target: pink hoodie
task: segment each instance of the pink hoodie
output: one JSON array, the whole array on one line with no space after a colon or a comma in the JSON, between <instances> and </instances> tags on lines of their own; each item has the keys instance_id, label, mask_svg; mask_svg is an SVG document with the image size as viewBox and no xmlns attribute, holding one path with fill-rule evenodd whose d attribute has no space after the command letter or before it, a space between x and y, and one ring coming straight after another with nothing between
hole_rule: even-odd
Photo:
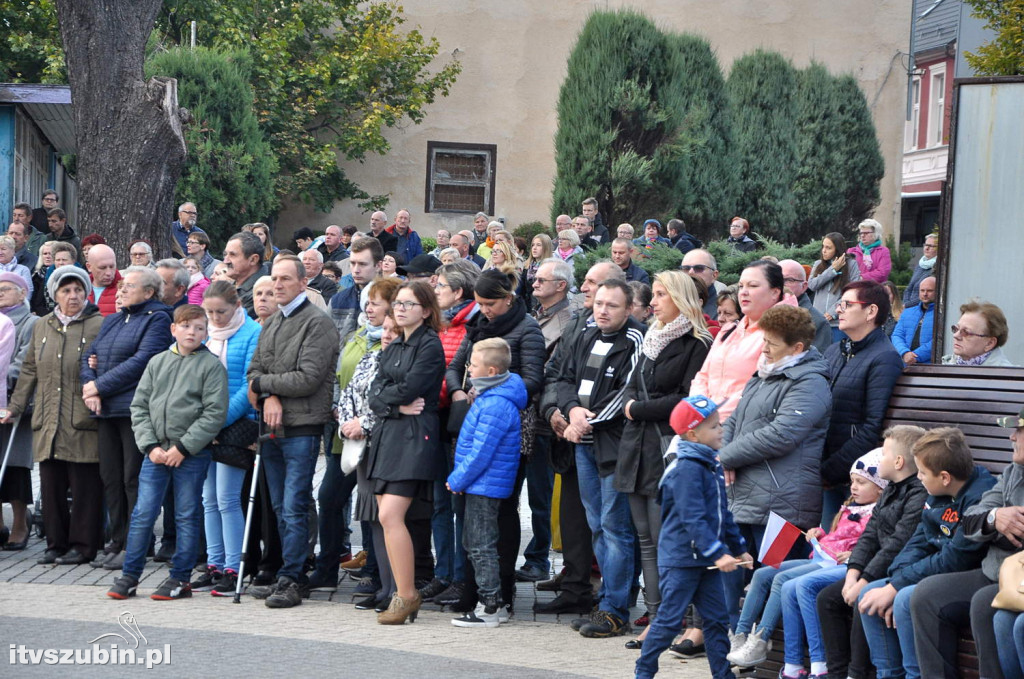
<instances>
[{"instance_id":1,"label":"pink hoodie","mask_svg":"<svg viewBox=\"0 0 1024 679\"><path fill-rule=\"evenodd\" d=\"M746 384L756 372L758 360L763 350L763 334L757 324L744 317L740 322L723 326L716 338L702 367L691 383L690 396L705 395L719 405L720 418L725 421L736 408ZM796 299L787 293L778 305L798 306Z\"/></svg>"},{"instance_id":2,"label":"pink hoodie","mask_svg":"<svg viewBox=\"0 0 1024 679\"><path fill-rule=\"evenodd\" d=\"M203 294L210 285L211 283L210 279L204 277L200 280L190 285L187 292L188 304L201 305L203 300Z\"/></svg>"}]
</instances>

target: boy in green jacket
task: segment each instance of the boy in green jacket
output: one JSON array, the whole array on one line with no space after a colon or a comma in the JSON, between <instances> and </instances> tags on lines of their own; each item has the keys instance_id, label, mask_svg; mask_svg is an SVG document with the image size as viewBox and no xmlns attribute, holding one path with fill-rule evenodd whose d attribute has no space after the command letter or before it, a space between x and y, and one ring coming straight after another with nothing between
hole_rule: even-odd
<instances>
[{"instance_id":1,"label":"boy in green jacket","mask_svg":"<svg viewBox=\"0 0 1024 679\"><path fill-rule=\"evenodd\" d=\"M107 593L113 599L125 599L134 595L145 564L147 551L168 484L173 481L177 535L176 550L170 562L170 575L150 597L155 600L170 600L191 597L189 577L198 553L200 522L203 514L201 496L211 456L208 447L225 423L229 396L226 370L218 359L202 345L207 336L207 316L198 305L183 305L175 310L171 331L176 342L170 349L153 357L146 368L136 390L130 409L136 443L145 456L139 476L138 498L131 519L122 574Z\"/></svg>"}]
</instances>

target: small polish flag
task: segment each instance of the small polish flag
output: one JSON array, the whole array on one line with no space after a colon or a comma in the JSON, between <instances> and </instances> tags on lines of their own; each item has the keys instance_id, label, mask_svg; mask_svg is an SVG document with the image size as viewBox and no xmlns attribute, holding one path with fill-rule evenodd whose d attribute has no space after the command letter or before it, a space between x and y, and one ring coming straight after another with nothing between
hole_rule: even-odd
<instances>
[{"instance_id":1,"label":"small polish flag","mask_svg":"<svg viewBox=\"0 0 1024 679\"><path fill-rule=\"evenodd\" d=\"M802 535L802 530L790 523L774 512L770 512L770 514L758 556L758 561L766 566L778 567L784 560L797 539Z\"/></svg>"}]
</instances>

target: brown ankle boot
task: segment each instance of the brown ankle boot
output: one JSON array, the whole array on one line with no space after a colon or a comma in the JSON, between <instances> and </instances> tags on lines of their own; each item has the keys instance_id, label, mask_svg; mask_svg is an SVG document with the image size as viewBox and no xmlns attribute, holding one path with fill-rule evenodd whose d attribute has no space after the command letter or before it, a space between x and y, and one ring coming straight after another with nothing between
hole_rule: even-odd
<instances>
[{"instance_id":1,"label":"brown ankle boot","mask_svg":"<svg viewBox=\"0 0 1024 679\"><path fill-rule=\"evenodd\" d=\"M379 624L388 625L400 625L404 623L408 617L410 623L414 622L417 616L422 602L422 598L417 591L416 596L411 599L404 599L396 594L392 599L390 606L387 610L379 614L377 620Z\"/></svg>"}]
</instances>

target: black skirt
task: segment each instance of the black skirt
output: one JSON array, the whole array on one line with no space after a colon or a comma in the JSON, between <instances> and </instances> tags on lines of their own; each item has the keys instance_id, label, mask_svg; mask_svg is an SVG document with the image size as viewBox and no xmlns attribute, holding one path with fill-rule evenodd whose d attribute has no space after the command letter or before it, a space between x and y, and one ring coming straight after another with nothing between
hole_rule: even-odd
<instances>
[{"instance_id":1,"label":"black skirt","mask_svg":"<svg viewBox=\"0 0 1024 679\"><path fill-rule=\"evenodd\" d=\"M9 503L19 501L29 505L33 504L31 474L31 468L8 466L5 471L3 480L0 486L0 503Z\"/></svg>"}]
</instances>

